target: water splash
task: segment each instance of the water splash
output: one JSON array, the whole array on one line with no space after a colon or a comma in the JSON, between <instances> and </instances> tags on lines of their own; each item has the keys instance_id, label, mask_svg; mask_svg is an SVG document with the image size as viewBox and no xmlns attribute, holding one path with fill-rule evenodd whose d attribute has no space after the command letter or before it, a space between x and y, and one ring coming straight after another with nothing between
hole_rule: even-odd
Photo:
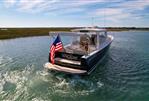
<instances>
[{"instance_id":1,"label":"water splash","mask_svg":"<svg viewBox=\"0 0 149 101\"><path fill-rule=\"evenodd\" d=\"M0 99L7 100L13 100L26 99L35 101L36 100L46 100L49 96L52 97L56 95L58 96L71 97L83 96L88 95L95 92L101 87L104 85L99 81L98 82L94 82L90 80L86 80L78 76L67 77L66 75L56 75L51 73L44 70L35 70L36 67L33 65L27 65L24 70L19 70L7 71L3 73L0 74ZM7 85L11 87L14 90L6 90L3 88ZM8 85L7 83L8 83L10 84ZM37 97L38 95L38 99Z\"/></svg>"},{"instance_id":2,"label":"water splash","mask_svg":"<svg viewBox=\"0 0 149 101\"><path fill-rule=\"evenodd\" d=\"M67 96L76 97L81 95L83 96L88 95L95 92L96 91L101 87L103 86L103 83L99 82L101 81L95 82L94 82L90 80L86 80L78 76L76 76L78 77L74 76L70 78L55 77L59 79L58 80L55 84L54 86L54 90L53 94L56 95L63 96Z\"/></svg>"},{"instance_id":3,"label":"water splash","mask_svg":"<svg viewBox=\"0 0 149 101\"><path fill-rule=\"evenodd\" d=\"M1 97L0 98L2 97L2 99L10 100L14 99L13 100L19 99L18 98L24 94L24 92L28 91L27 90L27 86L25 85L29 79L29 75L32 73L33 67L34 66L26 66L24 70L22 71L14 70L16 71L6 71L5 73L1 73L0 76L0 93ZM15 91L11 92L12 91L6 91L4 90L4 86L5 86L7 82L12 84L16 86Z\"/></svg>"}]
</instances>

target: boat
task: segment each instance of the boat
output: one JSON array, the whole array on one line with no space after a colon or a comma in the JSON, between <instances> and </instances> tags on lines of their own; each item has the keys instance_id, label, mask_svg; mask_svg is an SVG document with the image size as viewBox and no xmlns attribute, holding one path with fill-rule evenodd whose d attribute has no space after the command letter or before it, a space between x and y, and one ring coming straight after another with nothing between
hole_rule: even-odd
<instances>
[{"instance_id":1,"label":"boat","mask_svg":"<svg viewBox=\"0 0 149 101\"><path fill-rule=\"evenodd\" d=\"M61 72L69 74L88 75L94 70L95 70L97 63L102 60L102 59L106 54L109 49L110 45L112 42L114 38L112 35L108 35L107 30L105 29L95 28L91 27L89 28L84 28L74 29L70 32L49 32L49 34L51 37L52 38L57 35L61 37L62 38L60 38L63 44L63 49L60 51L58 51L55 53L54 62L55 60L54 65L51 61L50 56L50 52L49 55L49 62L44 65L44 67L48 69L48 70ZM65 45L62 39L63 35L65 37L64 40L66 44ZM72 37L70 38L66 38L66 36Z\"/></svg>"}]
</instances>

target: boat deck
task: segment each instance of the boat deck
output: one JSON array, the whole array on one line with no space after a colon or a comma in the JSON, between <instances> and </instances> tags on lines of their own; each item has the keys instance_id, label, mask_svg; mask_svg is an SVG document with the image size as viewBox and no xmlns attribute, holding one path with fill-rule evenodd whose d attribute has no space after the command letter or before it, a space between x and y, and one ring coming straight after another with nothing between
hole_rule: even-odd
<instances>
[{"instance_id":1,"label":"boat deck","mask_svg":"<svg viewBox=\"0 0 149 101\"><path fill-rule=\"evenodd\" d=\"M81 54L84 55L92 52L96 50L96 49L95 45L89 45L88 47L88 51L84 51L86 50L82 47L81 48L79 44L73 45L69 44L71 45L66 46L65 49L66 52L69 53Z\"/></svg>"},{"instance_id":2,"label":"boat deck","mask_svg":"<svg viewBox=\"0 0 149 101\"><path fill-rule=\"evenodd\" d=\"M85 55L89 54L97 50L96 44L91 44L93 43L88 44L88 51L86 51L84 47L77 41L73 42L72 43L65 46L65 50L63 50L67 53L71 53ZM104 43L109 42L109 38L99 37L100 39L99 47L103 45Z\"/></svg>"}]
</instances>

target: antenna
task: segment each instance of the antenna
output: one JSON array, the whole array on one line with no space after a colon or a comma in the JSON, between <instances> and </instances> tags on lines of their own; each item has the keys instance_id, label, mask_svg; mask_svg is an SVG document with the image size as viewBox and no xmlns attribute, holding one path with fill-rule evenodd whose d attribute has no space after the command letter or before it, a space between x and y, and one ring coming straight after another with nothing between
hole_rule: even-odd
<instances>
[{"instance_id":1,"label":"antenna","mask_svg":"<svg viewBox=\"0 0 149 101\"><path fill-rule=\"evenodd\" d=\"M104 10L104 29L105 27L105 8Z\"/></svg>"},{"instance_id":2,"label":"antenna","mask_svg":"<svg viewBox=\"0 0 149 101\"><path fill-rule=\"evenodd\" d=\"M92 17L92 27L94 27L94 17Z\"/></svg>"},{"instance_id":3,"label":"antenna","mask_svg":"<svg viewBox=\"0 0 149 101\"><path fill-rule=\"evenodd\" d=\"M104 29L106 26L106 9L104 7ZM106 7L106 6L105 5L105 7Z\"/></svg>"}]
</instances>

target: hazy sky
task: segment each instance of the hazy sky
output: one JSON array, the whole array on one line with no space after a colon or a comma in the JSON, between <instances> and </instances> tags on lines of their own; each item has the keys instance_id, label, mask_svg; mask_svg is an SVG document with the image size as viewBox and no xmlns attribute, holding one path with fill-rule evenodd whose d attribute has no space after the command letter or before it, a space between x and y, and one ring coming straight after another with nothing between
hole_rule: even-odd
<instances>
[{"instance_id":1,"label":"hazy sky","mask_svg":"<svg viewBox=\"0 0 149 101\"><path fill-rule=\"evenodd\" d=\"M106 26L133 27L131 26L138 27L149 27L149 0L0 0L0 27L60 27L71 26L69 27L76 26L92 26L93 21L94 25L101 26Z\"/></svg>"}]
</instances>

